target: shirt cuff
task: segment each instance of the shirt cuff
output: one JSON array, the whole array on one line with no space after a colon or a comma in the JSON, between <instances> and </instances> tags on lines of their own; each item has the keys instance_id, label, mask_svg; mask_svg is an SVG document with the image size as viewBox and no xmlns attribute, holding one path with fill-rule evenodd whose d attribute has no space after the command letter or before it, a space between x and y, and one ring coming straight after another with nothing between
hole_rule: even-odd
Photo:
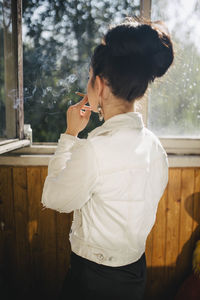
<instances>
[{"instance_id":1,"label":"shirt cuff","mask_svg":"<svg viewBox=\"0 0 200 300\"><path fill-rule=\"evenodd\" d=\"M64 133L60 135L60 137L59 141L64 140L71 140L69 139L74 140L75 140L79 139L77 140L81 139L76 136L75 136L68 134Z\"/></svg>"},{"instance_id":2,"label":"shirt cuff","mask_svg":"<svg viewBox=\"0 0 200 300\"><path fill-rule=\"evenodd\" d=\"M74 144L80 140L80 138L67 134L63 133L65 134L61 134L59 139L58 141L58 145L56 151L56 153L65 152L69 150Z\"/></svg>"}]
</instances>

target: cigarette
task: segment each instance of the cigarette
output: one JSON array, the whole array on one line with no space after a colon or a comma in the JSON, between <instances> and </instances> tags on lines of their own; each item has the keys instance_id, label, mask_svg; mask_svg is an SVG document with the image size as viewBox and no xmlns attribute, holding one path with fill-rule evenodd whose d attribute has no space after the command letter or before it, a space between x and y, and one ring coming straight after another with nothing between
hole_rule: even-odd
<instances>
[{"instance_id":1,"label":"cigarette","mask_svg":"<svg viewBox=\"0 0 200 300\"><path fill-rule=\"evenodd\" d=\"M85 97L87 95L79 92L75 92L76 94L82 97Z\"/></svg>"}]
</instances>

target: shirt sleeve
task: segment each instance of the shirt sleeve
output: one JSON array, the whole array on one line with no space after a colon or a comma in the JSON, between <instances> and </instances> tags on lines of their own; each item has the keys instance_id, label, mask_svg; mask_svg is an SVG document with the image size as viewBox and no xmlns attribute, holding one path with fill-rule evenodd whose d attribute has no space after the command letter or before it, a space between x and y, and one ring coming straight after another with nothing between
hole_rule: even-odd
<instances>
[{"instance_id":1,"label":"shirt sleeve","mask_svg":"<svg viewBox=\"0 0 200 300\"><path fill-rule=\"evenodd\" d=\"M164 192L168 182L168 160L167 155L163 152L158 160L155 161L152 167L152 172L154 172L154 168L155 168L155 183L156 183L155 187L155 191L157 191L158 197L159 198L161 198ZM157 168L158 171L156 171Z\"/></svg>"},{"instance_id":2,"label":"shirt sleeve","mask_svg":"<svg viewBox=\"0 0 200 300\"><path fill-rule=\"evenodd\" d=\"M150 169L150 181L149 190L150 188L152 195L153 193L153 203L157 208L158 203L163 195L168 182L168 169L169 167L167 154L160 143L158 143L153 156L154 158L152 161Z\"/></svg>"},{"instance_id":3,"label":"shirt sleeve","mask_svg":"<svg viewBox=\"0 0 200 300\"><path fill-rule=\"evenodd\" d=\"M53 157L50 159L48 167L48 174L45 180L42 197L42 202L43 206L62 212L68 213L76 209L80 209L90 198L98 176L98 170L94 150L89 140L82 140L67 134L62 134L58 143L57 149Z\"/></svg>"}]
</instances>

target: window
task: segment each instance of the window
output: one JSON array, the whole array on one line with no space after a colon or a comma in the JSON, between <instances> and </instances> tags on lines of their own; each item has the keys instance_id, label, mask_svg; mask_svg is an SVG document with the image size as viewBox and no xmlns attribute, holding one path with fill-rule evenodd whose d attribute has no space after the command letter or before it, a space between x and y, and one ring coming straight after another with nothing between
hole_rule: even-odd
<instances>
[{"instance_id":1,"label":"window","mask_svg":"<svg viewBox=\"0 0 200 300\"><path fill-rule=\"evenodd\" d=\"M145 123L161 140L168 153L200 153L200 98L199 79L200 54L198 41L199 13L199 0L180 0L174 1L160 0L104 0L100 1L94 0L58 1L42 0L35 1L21 0L0 0L0 115L0 153L30 144L29 140L23 140L25 124L31 125L34 145L46 143L54 148L60 134L66 127L66 111L68 106L80 100L75 91L85 92L91 53L103 34L110 24L117 23L127 16L144 16L153 20L162 19L167 24L175 44L175 62L165 76L155 81L149 88L144 98L137 102L136 110L142 112ZM101 124L96 114L92 113L91 119L87 127L79 134L79 138L86 137L88 132ZM19 143L15 147L13 141ZM23 50L22 47L22 32L23 34Z\"/></svg>"},{"instance_id":2,"label":"window","mask_svg":"<svg viewBox=\"0 0 200 300\"><path fill-rule=\"evenodd\" d=\"M30 144L28 140L23 140L23 95L22 60L21 34L19 23L20 19L20 1L8 0L0 0L0 153L1 153L18 148L22 146ZM18 19L17 16L17 11L18 13Z\"/></svg>"},{"instance_id":3,"label":"window","mask_svg":"<svg viewBox=\"0 0 200 300\"><path fill-rule=\"evenodd\" d=\"M148 127L161 137L173 137L200 138L200 54L200 46L199 42L200 38L200 2L197 0L188 1L184 0L171 1L163 0L152 0L152 20L156 20L160 19L165 21L172 36L175 48L175 59L173 65L162 79L152 84L149 91L148 108Z\"/></svg>"},{"instance_id":4,"label":"window","mask_svg":"<svg viewBox=\"0 0 200 300\"><path fill-rule=\"evenodd\" d=\"M66 127L66 110L70 104L79 101L81 98L74 93L77 91L85 92L88 77L90 57L93 49L100 41L104 32L110 24L116 23L128 16L133 15L139 16L140 12L140 5L139 1L131 0L104 0L100 1L94 0L60 1L23 1L23 21L24 63L24 93L25 123L30 123L33 131L33 142L57 142L60 133L65 131ZM86 129L79 133L79 137L86 137L87 133L100 124L96 113L92 113L91 119Z\"/></svg>"},{"instance_id":5,"label":"window","mask_svg":"<svg viewBox=\"0 0 200 300\"><path fill-rule=\"evenodd\" d=\"M199 69L200 64L199 31L198 33L200 8L198 0L189 1L185 0L170 1L164 0L145 0L141 2L144 17L151 16L151 20L164 20L167 26L174 42L175 50L175 61L165 76L160 79L156 79L154 83L150 85L148 91L142 101L138 101L136 109L142 113L146 126L156 134L160 139L164 147L168 154L200 154L200 91L198 83L200 74Z\"/></svg>"}]
</instances>

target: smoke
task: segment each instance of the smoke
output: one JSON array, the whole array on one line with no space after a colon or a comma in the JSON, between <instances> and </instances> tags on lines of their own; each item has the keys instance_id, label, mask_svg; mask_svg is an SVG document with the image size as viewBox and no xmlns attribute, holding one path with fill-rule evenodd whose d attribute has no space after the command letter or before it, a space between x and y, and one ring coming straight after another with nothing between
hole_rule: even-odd
<instances>
[{"instance_id":1,"label":"smoke","mask_svg":"<svg viewBox=\"0 0 200 300\"><path fill-rule=\"evenodd\" d=\"M17 89L10 89L12 90L8 91L7 95L10 100L11 104L14 109L18 109L20 104L20 100L17 96Z\"/></svg>"}]
</instances>

